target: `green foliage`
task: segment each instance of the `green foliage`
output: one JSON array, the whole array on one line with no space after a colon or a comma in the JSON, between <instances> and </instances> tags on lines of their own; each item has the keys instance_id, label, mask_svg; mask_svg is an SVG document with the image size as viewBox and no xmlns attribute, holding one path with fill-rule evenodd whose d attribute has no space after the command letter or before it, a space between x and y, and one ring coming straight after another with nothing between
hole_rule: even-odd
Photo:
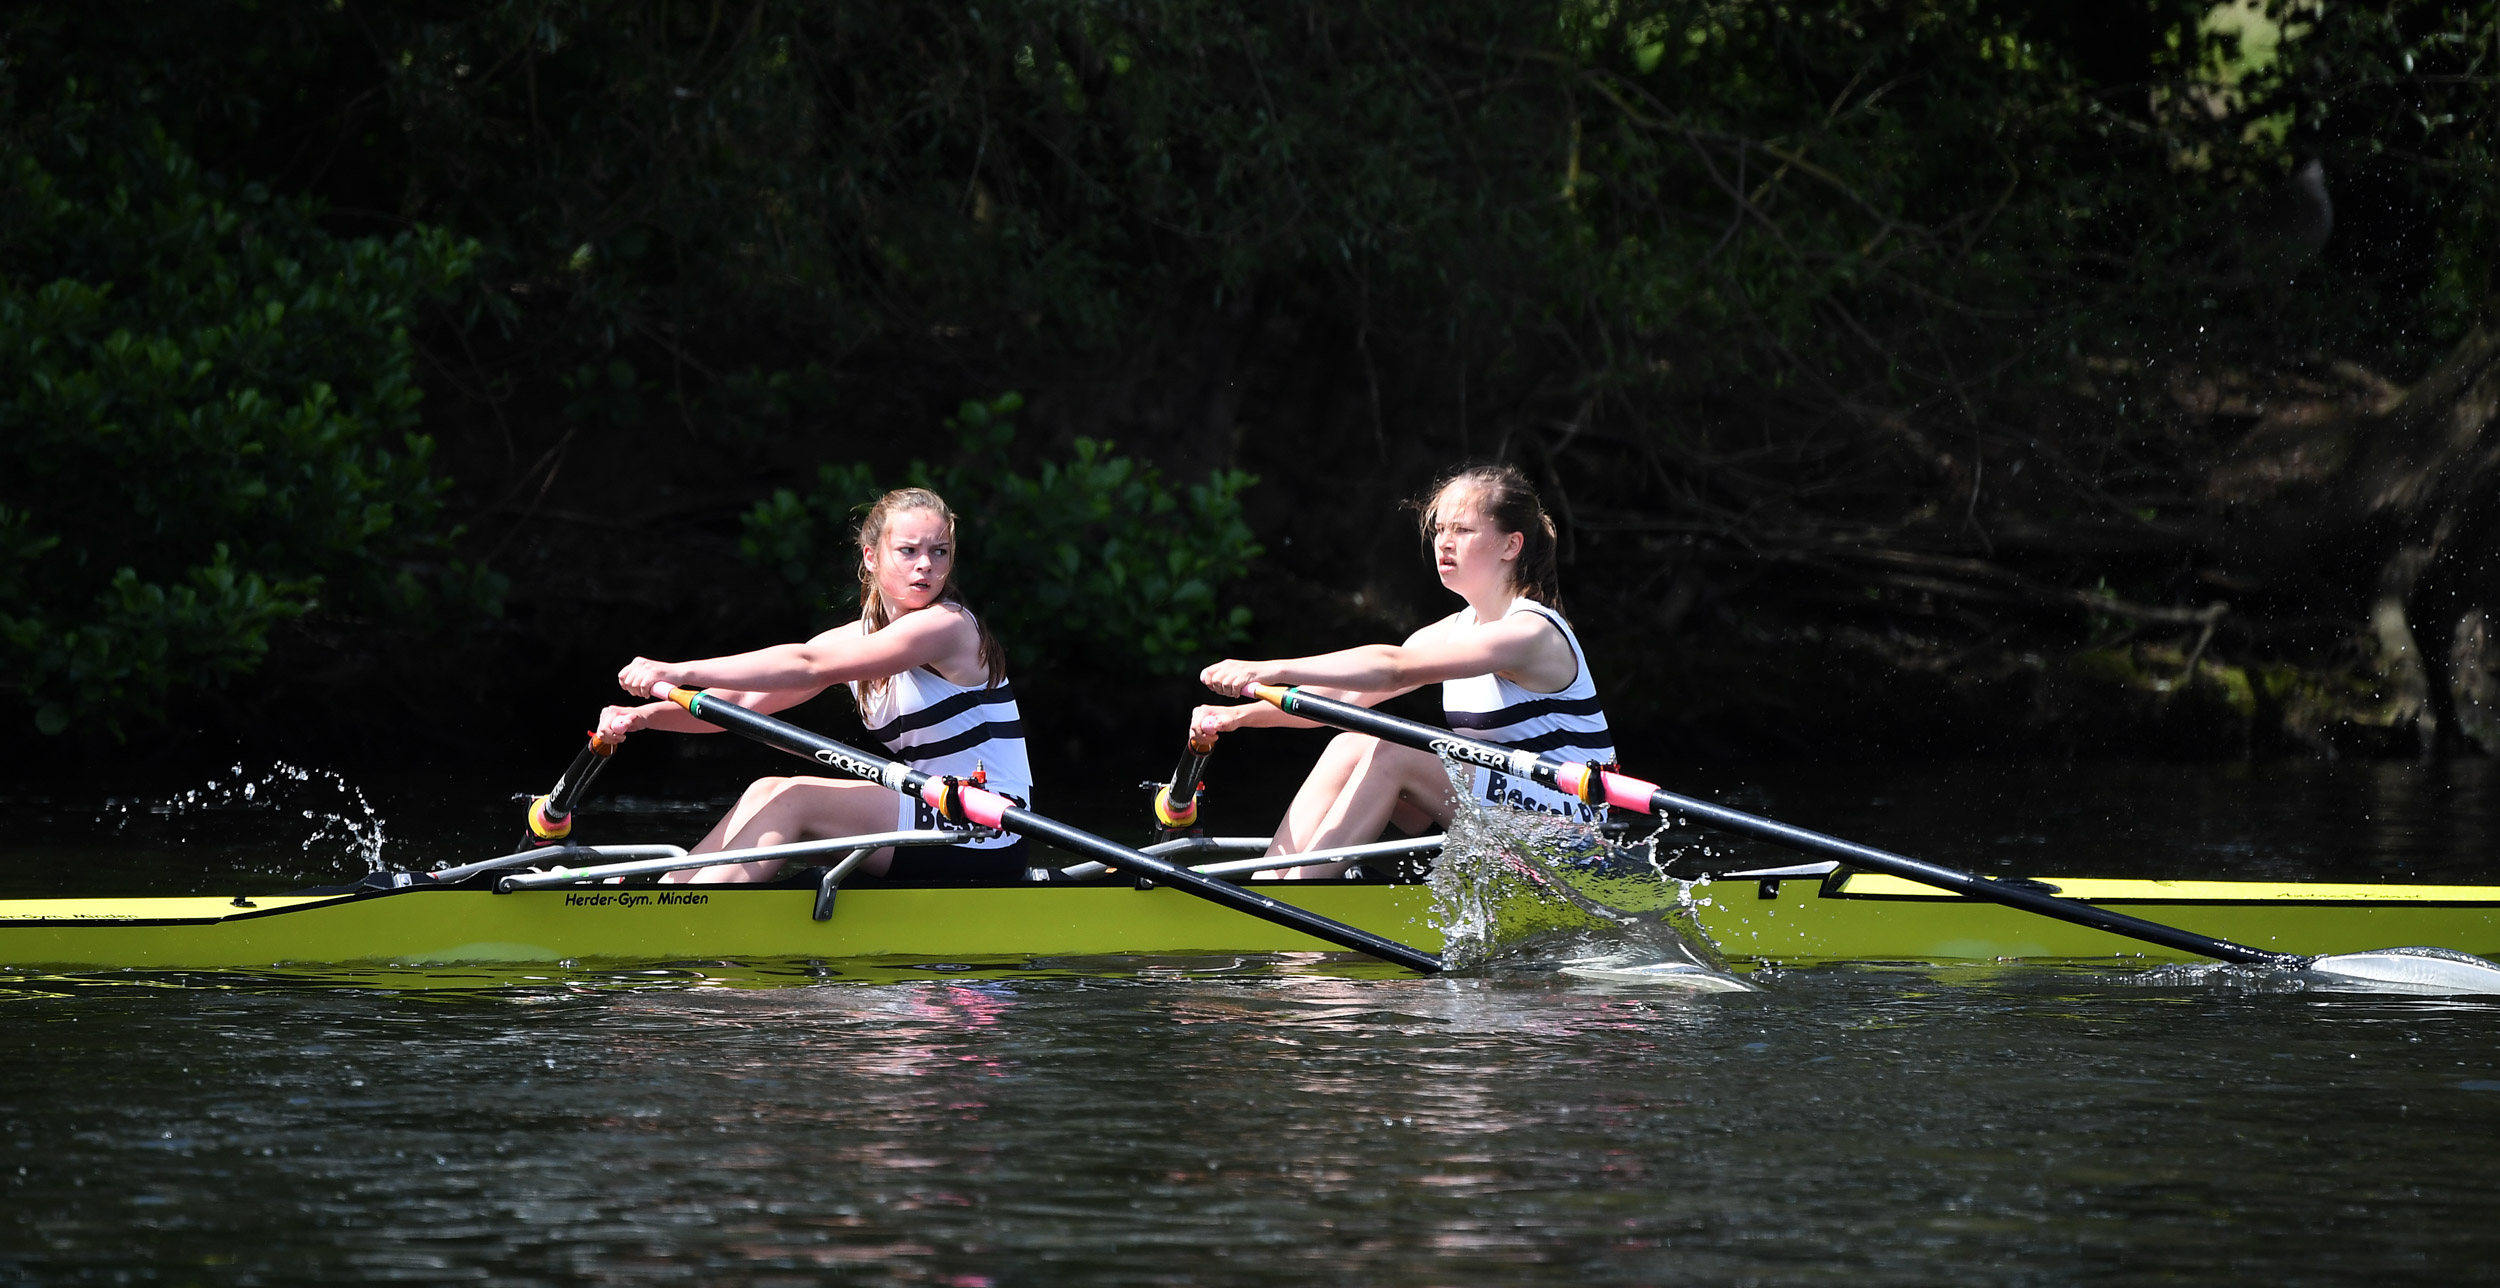
<instances>
[{"instance_id":1,"label":"green foliage","mask_svg":"<svg viewBox=\"0 0 2500 1288\"><path fill-rule=\"evenodd\" d=\"M2406 371L2485 308L2492 290L2494 0L2451 6L2144 0L2092 8L2030 0L1854 0L1792 7L1711 0L1499 0L1265 9L1212 0L1007 0L985 5L757 3L737 13L659 1L500 0L459 8L378 0L265 6L248 25L175 6L134 27L106 10L54 13L18 35L18 68L81 67L188 102L225 153L252 161L345 148L361 199L480 236L478 343L507 351L481 360L595 429L673 422L729 443L803 431L786 391L846 364L928 365L949 388L967 351L1043 366L1074 356L1169 364L1231 308L1269 308L1361 349L1367 385L1400 356L1468 365L1472 405L1514 408L1519 423L1604 424L1666 463L1677 489L1738 514L1798 495L1894 508L1895 493L1673 464L1764 451L1809 470L1860 470L1929 432L1964 432L1989 399L2031 399L2076 359L2325 352ZM2349 235L2291 291L2260 234L2293 164L2323 158ZM1589 486L1647 474L1596 460Z\"/></svg>"},{"instance_id":2,"label":"green foliage","mask_svg":"<svg viewBox=\"0 0 2500 1288\"><path fill-rule=\"evenodd\" d=\"M1007 458L1022 397L1011 392L989 402L967 401L946 424L957 440L958 454L940 467L912 461L904 485L931 488L961 515L958 575L968 597L1002 638L1020 670L1085 659L1162 675L1181 674L1205 662L1214 650L1247 637L1248 608L1222 606L1218 595L1261 552L1241 514L1240 495L1257 480L1241 471L1220 470L1204 482L1177 489L1150 466L1114 453L1110 444L1079 437L1071 459L1044 462L1032 475L1016 473ZM886 490L864 465L822 465L816 488L804 497L784 488L745 515L742 552L780 574L810 606L856 600L856 516Z\"/></svg>"},{"instance_id":3,"label":"green foliage","mask_svg":"<svg viewBox=\"0 0 2500 1288\"><path fill-rule=\"evenodd\" d=\"M0 83L79 77L127 117L167 121L208 168L479 239L462 321L421 337L463 401L427 407L482 456L615 457L670 441L737 470L790 458L869 460L765 505L747 535L792 584L842 591L848 504L907 473L880 450L970 381L1038 388L1151 459L1295 464L1264 493L1298 533L1277 566L1329 579L1383 574L1382 504L1453 458L1496 452L1532 466L1564 520L1576 598L1640 623L1662 583L1699 595L1742 584L1820 615L1837 550L1886 547L2008 565L2036 583L2185 603L2235 560L2178 551L2211 503L2204 476L2287 391L2402 387L2493 308L2500 281L2500 2L2315 4L2314 0L1850 0L1777 6L1722 0L1451 0L1255 6L1223 0L982 0L981 4L530 0L258 0L244 22L219 6L38 6L0 33ZM1151 565L1073 501L1137 487L1103 448L1043 468L1022 456L1029 497L985 473L947 491L972 515L967 577L1022 650L1079 619L1091 638L1161 638L1090 607L1144 582L1219 584L1208 568ZM212 548L196 533L79 573L86 604L127 564L147 583L180 588ZM2316 160L2334 197L2332 237L2303 237L2286 181ZM56 576L110 532L5 557ZM232 566L275 583L303 578L234 534ZM4 270L23 306L60 273L21 253ZM866 442L822 441L835 399ZM67 532L47 509L27 542ZM401 500L382 541L417 521ZM997 452L971 443L946 471Z\"/></svg>"},{"instance_id":4,"label":"green foliage","mask_svg":"<svg viewBox=\"0 0 2500 1288\"><path fill-rule=\"evenodd\" d=\"M1576 480L1612 505L1640 504L1618 481L1658 476L1698 506L1769 519L1804 497L1864 519L1894 515L1946 465L1916 444L2034 400L2080 358L2229 360L2317 351L2410 371L2489 301L2493 208L2490 0L2450 9L2251 0L2134 0L2101 13L2031 0L1860 0L1786 7L1703 0L1544 0L1259 9L1216 0L1002 0L1001 4L844 6L761 0L735 22L691 6L503 0L450 16L414 3L360 6L355 41L376 47L407 169L436 217L489 235L483 270L532 322L511 341L579 424L678 420L725 440L804 430L763 390L814 363L952 364L977 349L1043 368L1066 359L1177 364L1228 309L1271 309L1363 356L1366 389L1399 359L1467 366L1470 401L1529 424L1603 425L1644 457L1636 469L1582 438ZM2264 230L2290 168L2323 157L2356 235L2296 289Z\"/></svg>"},{"instance_id":5,"label":"green foliage","mask_svg":"<svg viewBox=\"0 0 2500 1288\"><path fill-rule=\"evenodd\" d=\"M161 718L174 694L252 672L268 650L271 627L329 601L343 615L398 615L439 607L447 589L457 611L494 605L493 577L457 565L421 577L413 558L435 559L443 483L431 473L432 440L414 432L419 396L409 326L418 303L442 296L466 269L474 248L436 229L345 240L323 230L315 205L214 179L151 123L102 120L70 96L51 117L0 144L0 665L37 702L37 726L50 733L92 717L121 732L131 721Z\"/></svg>"}]
</instances>

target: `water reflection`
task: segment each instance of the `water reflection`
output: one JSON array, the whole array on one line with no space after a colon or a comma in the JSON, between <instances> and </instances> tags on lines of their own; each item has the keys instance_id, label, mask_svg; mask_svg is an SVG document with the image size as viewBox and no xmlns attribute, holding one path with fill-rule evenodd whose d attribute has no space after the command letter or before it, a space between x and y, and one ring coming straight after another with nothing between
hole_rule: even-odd
<instances>
[{"instance_id":1,"label":"water reflection","mask_svg":"<svg viewBox=\"0 0 2500 1288\"><path fill-rule=\"evenodd\" d=\"M1629 996L1549 978L1368 981L1295 977L845 982L759 992L705 987L418 998L382 992L205 992L66 984L10 1005L5 1179L17 1237L0 1242L0 1273L41 1281L217 1263L216 1281L398 1278L552 1282L661 1277L740 1283L834 1272L856 1282L1517 1282L1566 1274L1593 1282L2028 1282L2274 1271L2316 1282L2473 1273L2500 1241L2475 1215L2500 1196L2500 1167L2476 1146L2500 1115L2494 1005L2154 989L2092 971L1790 971L1773 994Z\"/></svg>"}]
</instances>

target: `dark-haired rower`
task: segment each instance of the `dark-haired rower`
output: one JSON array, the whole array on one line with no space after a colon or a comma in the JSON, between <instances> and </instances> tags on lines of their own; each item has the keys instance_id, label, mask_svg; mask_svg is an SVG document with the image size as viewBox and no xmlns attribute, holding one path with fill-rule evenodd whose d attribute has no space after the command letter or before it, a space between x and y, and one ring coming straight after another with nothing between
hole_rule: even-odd
<instances>
[{"instance_id":1,"label":"dark-haired rower","mask_svg":"<svg viewBox=\"0 0 2500 1288\"><path fill-rule=\"evenodd\" d=\"M1615 762L1612 738L1581 648L1562 612L1555 581L1555 528L1523 474L1510 466L1481 466L1448 477L1422 509L1422 531L1442 584L1467 602L1464 608L1417 631L1401 645L1367 645L1305 658L1260 661L1226 660L1205 668L1201 681L1220 695L1239 696L1255 684L1306 686L1329 697L1370 706L1433 682L1442 683L1444 711L1451 727L1475 739L1574 761ZM1295 797L1267 852L1288 855L1369 842L1392 823L1413 834L1448 824L1453 812L1449 781L1436 755L1346 732L1335 737ZM1604 810L1528 781L1479 766L1471 787L1480 798L1594 822ZM1210 736L1245 727L1313 727L1260 701L1239 706L1201 706L1192 713L1192 730ZM1286 878L1336 876L1344 863L1288 868Z\"/></svg>"}]
</instances>

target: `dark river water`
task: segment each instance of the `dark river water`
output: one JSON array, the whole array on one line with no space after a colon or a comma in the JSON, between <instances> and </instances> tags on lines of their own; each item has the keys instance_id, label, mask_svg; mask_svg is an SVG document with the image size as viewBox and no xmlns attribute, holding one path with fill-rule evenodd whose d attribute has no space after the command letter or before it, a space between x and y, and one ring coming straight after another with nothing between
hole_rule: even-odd
<instances>
[{"instance_id":1,"label":"dark river water","mask_svg":"<svg viewBox=\"0 0 2500 1288\"><path fill-rule=\"evenodd\" d=\"M1518 964L1454 978L1389 978L1320 960L1148 960L406 975L0 977L0 1283L1718 1284L2451 1283L2500 1277L2500 1002L2314 993L2081 968L1813 969L1756 975L1761 992L1697 994L1592 981ZM1935 765L1710 768L1677 786L1888 847L1994 872L2489 880L2500 834L2487 764ZM500 850L516 814L440 778L344 783L257 766L123 795L24 788L5 802L25 823L0 844L0 895L173 889L341 876L374 851L396 866ZM691 798L619 792L602 817L643 839L691 840L732 779ZM1288 784L1217 781L1218 832L1262 830ZM1058 809L1133 838L1134 800L1064 791Z\"/></svg>"}]
</instances>

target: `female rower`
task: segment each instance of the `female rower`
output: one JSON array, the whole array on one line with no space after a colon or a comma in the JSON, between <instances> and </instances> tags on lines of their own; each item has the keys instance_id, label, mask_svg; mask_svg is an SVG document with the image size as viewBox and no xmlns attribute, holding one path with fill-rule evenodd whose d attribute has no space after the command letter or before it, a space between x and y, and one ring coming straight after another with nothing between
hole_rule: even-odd
<instances>
[{"instance_id":1,"label":"female rower","mask_svg":"<svg viewBox=\"0 0 2500 1288\"><path fill-rule=\"evenodd\" d=\"M1555 576L1555 529L1525 477L1512 466L1478 466L1449 476L1421 509L1422 533L1443 585L1466 601L1466 607L1413 633L1402 645L1369 645L1298 659L1219 662L1203 670L1202 682L1217 693L1239 697L1253 684L1302 685L1329 696L1369 707L1438 680L1450 726L1480 740L1574 760L1610 764L1616 759L1610 732L1577 639L1561 612ZM1453 810L1450 781L1436 755L1345 732L1333 740L1296 795L1267 853L1288 855L1372 841L1392 822L1412 834L1449 823ZM1481 799L1597 822L1602 810L1532 782L1482 767L1475 769L1472 791ZM1315 727L1264 702L1235 706L1201 706L1193 712L1192 729L1209 737L1242 727ZM1286 878L1336 876L1345 863L1288 868Z\"/></svg>"},{"instance_id":2,"label":"female rower","mask_svg":"<svg viewBox=\"0 0 2500 1288\"><path fill-rule=\"evenodd\" d=\"M720 699L767 713L794 706L841 682L849 684L871 743L926 773L969 777L986 772L989 790L1028 801L1031 777L1019 711L1005 675L1004 649L953 590L956 517L935 492L908 487L887 493L869 510L859 529L861 616L808 640L720 658L673 663L637 657L619 672L618 682L627 692L647 697L659 683L706 689ZM875 783L802 776L760 778L690 852L698 853L940 825L927 805ZM862 873L944 881L1014 880L1025 874L1023 838L1001 833L946 847L912 847L898 863L893 848L881 849L862 861ZM695 733L718 732L670 701L605 709L600 726L614 738L645 728ZM782 861L767 860L671 873L665 880L704 882L764 880L777 873Z\"/></svg>"}]
</instances>

